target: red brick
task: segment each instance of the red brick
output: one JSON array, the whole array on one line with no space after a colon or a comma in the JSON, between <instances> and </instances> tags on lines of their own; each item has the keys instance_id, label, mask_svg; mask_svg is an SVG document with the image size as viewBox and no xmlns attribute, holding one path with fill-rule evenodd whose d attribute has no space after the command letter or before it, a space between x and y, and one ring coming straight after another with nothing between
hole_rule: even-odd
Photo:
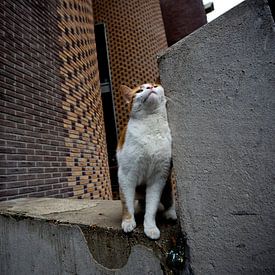
<instances>
[{"instance_id":1,"label":"red brick","mask_svg":"<svg viewBox=\"0 0 275 275\"><path fill-rule=\"evenodd\" d=\"M4 200L29 196L43 196L66 197L73 196L73 187L67 187L67 177L72 175L71 168L67 167L66 157L70 156L70 148L65 147L65 141L69 134L64 125L64 119L68 119L68 115L62 107L67 98L63 87L70 88L76 101L74 108L77 113L77 118L80 123L88 125L87 120L91 121L91 143L98 143L99 138L104 141L92 150L86 150L90 154L96 153L97 158L104 158L102 167L107 167L101 105L95 47L95 43L82 45L85 51L76 44L75 53L82 53L75 59L82 64L69 69L77 69L78 76L72 74L74 82L65 83L65 77L61 71L61 66L65 65L59 56L63 49L60 41L63 37L61 26L64 23L57 18L60 7L58 1L22 1L2 0L1 4L0 33L5 33L5 40L0 41L1 62L5 69L0 75L0 86L5 93L1 93L0 138L4 141L0 162L2 187L5 192L0 194L0 200ZM66 37L70 39L94 39L92 32L88 32L86 36L78 36ZM92 19L92 13L78 10L73 12ZM89 75L84 75L83 63L89 60ZM77 148L81 143L77 142L73 145ZM91 31L93 22L90 22L89 31ZM82 153L87 149L81 149ZM104 175L105 179L109 175Z\"/></svg>"},{"instance_id":2,"label":"red brick","mask_svg":"<svg viewBox=\"0 0 275 275\"><path fill-rule=\"evenodd\" d=\"M27 182L25 181L14 181L16 182L11 182L7 183L7 189L16 188L22 187L26 187L27 186Z\"/></svg>"},{"instance_id":3,"label":"red brick","mask_svg":"<svg viewBox=\"0 0 275 275\"><path fill-rule=\"evenodd\" d=\"M24 188L20 188L19 190L19 194L32 193L37 191L37 188L35 187L28 187Z\"/></svg>"},{"instance_id":4,"label":"red brick","mask_svg":"<svg viewBox=\"0 0 275 275\"><path fill-rule=\"evenodd\" d=\"M5 190L1 190L0 193L0 197L8 196L17 195L18 193L18 189L9 189Z\"/></svg>"}]
</instances>

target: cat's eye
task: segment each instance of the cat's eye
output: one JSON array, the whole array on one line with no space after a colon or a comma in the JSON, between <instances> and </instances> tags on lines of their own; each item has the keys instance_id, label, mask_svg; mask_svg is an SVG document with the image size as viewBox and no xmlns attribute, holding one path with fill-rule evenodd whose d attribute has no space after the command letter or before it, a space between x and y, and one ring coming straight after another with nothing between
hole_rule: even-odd
<instances>
[{"instance_id":1,"label":"cat's eye","mask_svg":"<svg viewBox=\"0 0 275 275\"><path fill-rule=\"evenodd\" d=\"M137 89L136 93L139 93L143 91L142 89L138 90Z\"/></svg>"},{"instance_id":2,"label":"cat's eye","mask_svg":"<svg viewBox=\"0 0 275 275\"><path fill-rule=\"evenodd\" d=\"M159 86L155 85L154 84L154 88L157 88Z\"/></svg>"}]
</instances>

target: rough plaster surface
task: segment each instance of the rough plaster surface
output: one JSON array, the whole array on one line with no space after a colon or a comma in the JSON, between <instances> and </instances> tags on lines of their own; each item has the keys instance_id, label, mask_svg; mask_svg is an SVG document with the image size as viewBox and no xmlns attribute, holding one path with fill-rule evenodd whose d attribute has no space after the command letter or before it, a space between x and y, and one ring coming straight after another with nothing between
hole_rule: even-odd
<instances>
[{"instance_id":1,"label":"rough plaster surface","mask_svg":"<svg viewBox=\"0 0 275 275\"><path fill-rule=\"evenodd\" d=\"M178 225L160 224L162 237L157 241L152 241L145 237L142 226L139 220L137 229L130 235L124 234L120 228L121 218L121 208L120 201L92 201L65 199L39 198L28 198L8 201L0 203L0 274L6 275L27 274L76 274L80 275L129 274L163 274L164 271L171 275L170 269L166 265L166 252L172 247L171 239L178 234Z\"/></svg>"},{"instance_id":2,"label":"rough plaster surface","mask_svg":"<svg viewBox=\"0 0 275 275\"><path fill-rule=\"evenodd\" d=\"M151 250L142 245L133 246L132 251L125 266L121 269L111 270L97 263L91 254L81 230L77 225L53 224L37 220L33 221L25 219L19 221L8 217L0 216L0 232L1 236L0 257L1 262L0 269L0 274L6 275L53 274L103 275L120 274L162 274L160 263Z\"/></svg>"},{"instance_id":3,"label":"rough plaster surface","mask_svg":"<svg viewBox=\"0 0 275 275\"><path fill-rule=\"evenodd\" d=\"M274 199L275 159L275 40L273 22L267 2L262 0L250 0L241 4L219 18L200 29L171 47L159 58L160 74L167 97L171 99L168 104L168 115L173 138L173 157L177 176L180 218L183 229L187 235L191 256L191 265L195 274L275 274L275 215Z\"/></svg>"}]
</instances>

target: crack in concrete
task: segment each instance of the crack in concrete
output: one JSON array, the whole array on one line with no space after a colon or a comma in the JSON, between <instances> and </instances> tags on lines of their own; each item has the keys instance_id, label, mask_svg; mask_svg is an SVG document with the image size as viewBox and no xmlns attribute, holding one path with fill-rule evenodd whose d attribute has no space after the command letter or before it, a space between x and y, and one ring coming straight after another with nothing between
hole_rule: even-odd
<instances>
[{"instance_id":1,"label":"crack in concrete","mask_svg":"<svg viewBox=\"0 0 275 275\"><path fill-rule=\"evenodd\" d=\"M239 216L257 216L258 214L253 212L241 211L234 211L229 213L232 215Z\"/></svg>"}]
</instances>

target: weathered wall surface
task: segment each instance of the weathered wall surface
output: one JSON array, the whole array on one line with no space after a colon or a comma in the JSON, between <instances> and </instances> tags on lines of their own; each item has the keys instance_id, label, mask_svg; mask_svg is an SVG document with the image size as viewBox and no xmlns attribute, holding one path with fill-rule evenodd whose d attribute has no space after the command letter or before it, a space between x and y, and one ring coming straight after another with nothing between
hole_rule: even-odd
<instances>
[{"instance_id":1,"label":"weathered wall surface","mask_svg":"<svg viewBox=\"0 0 275 275\"><path fill-rule=\"evenodd\" d=\"M138 274L162 274L160 263L151 250L143 246L139 245L134 246L127 263L122 269L113 270L106 268L95 261L88 247L84 236L80 228L76 225L59 225L38 221L23 220L19 221L10 218L0 217L1 233L1 265L0 270L2 275L47 274L83 274L87 275Z\"/></svg>"},{"instance_id":2,"label":"weathered wall surface","mask_svg":"<svg viewBox=\"0 0 275 275\"><path fill-rule=\"evenodd\" d=\"M45 198L29 198L9 201L0 203L0 274L6 275L27 274L77 274L81 275L134 274L147 274L158 275L164 273L173 274L166 264L166 253L172 244L170 239L176 236L178 231L178 225L160 225L162 235L160 240L152 241L145 237L142 227L139 222L137 229L131 234L124 234L121 229L121 207L119 201L76 200Z\"/></svg>"},{"instance_id":3,"label":"weathered wall surface","mask_svg":"<svg viewBox=\"0 0 275 275\"><path fill-rule=\"evenodd\" d=\"M169 118L173 137L173 156L177 176L180 213L180 217L183 228L187 235L191 256L191 264L195 274L275 274L274 188L275 146L274 142L275 130L275 89L275 40L273 22L267 2L262 0L251 0L243 3L216 20L205 26L170 48L160 59L161 79L167 95L171 100L168 107Z\"/></svg>"}]
</instances>

